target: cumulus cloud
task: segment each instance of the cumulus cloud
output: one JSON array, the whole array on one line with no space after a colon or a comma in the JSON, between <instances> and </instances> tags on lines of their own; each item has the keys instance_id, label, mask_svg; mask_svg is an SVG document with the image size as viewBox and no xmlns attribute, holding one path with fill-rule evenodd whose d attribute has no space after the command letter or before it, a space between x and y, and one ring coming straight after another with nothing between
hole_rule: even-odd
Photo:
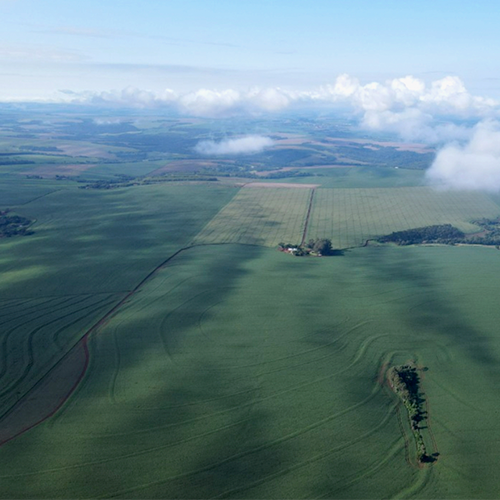
<instances>
[{"instance_id":1,"label":"cumulus cloud","mask_svg":"<svg viewBox=\"0 0 500 500\"><path fill-rule=\"evenodd\" d=\"M467 138L472 133L469 127L454 125L453 120L494 118L499 115L500 103L483 97L470 95L462 81L457 76L449 76L426 85L424 81L411 76L390 80L384 83L374 82L362 85L359 80L348 75L340 75L334 85L326 85L314 98L335 103L348 103L360 114L360 124L364 129L396 133L405 140L417 140L429 143L442 143L450 140ZM446 117L448 122L443 122L442 117Z\"/></svg>"},{"instance_id":2,"label":"cumulus cloud","mask_svg":"<svg viewBox=\"0 0 500 500\"><path fill-rule=\"evenodd\" d=\"M202 89L185 93L177 93L170 89L166 89L162 92L156 92L128 87L124 89L99 92L83 92L77 93L65 90L60 91L65 97L65 102L69 99L73 102L83 104L107 105L113 107L120 107L125 106L139 108L171 107L184 114L202 117L226 117L247 114L260 114L264 112L275 112L286 108L293 100L292 94L285 92L278 88L253 88L244 92L231 89L220 90Z\"/></svg>"},{"instance_id":3,"label":"cumulus cloud","mask_svg":"<svg viewBox=\"0 0 500 500\"><path fill-rule=\"evenodd\" d=\"M480 123L473 129L473 133L469 141L464 144L454 143L449 144L439 151L432 165L426 173L426 177L431 184L447 189L472 190L482 190L492 192L500 192L500 123L495 121L486 121Z\"/></svg>"},{"instance_id":4,"label":"cumulus cloud","mask_svg":"<svg viewBox=\"0 0 500 500\"><path fill-rule=\"evenodd\" d=\"M362 85L359 80L345 74L337 77L335 84L322 87L319 98L336 102L341 101L348 101L354 106L363 111L397 111L406 108L415 108L424 111L429 110L433 112L461 114L468 116L487 112L499 104L494 100L472 95L467 91L461 79L455 76L449 76L433 82L428 87L424 81L411 76L390 80L384 83L373 82Z\"/></svg>"},{"instance_id":5,"label":"cumulus cloud","mask_svg":"<svg viewBox=\"0 0 500 500\"><path fill-rule=\"evenodd\" d=\"M273 141L267 137L253 135L239 138L223 140L219 142L209 140L199 142L194 149L200 154L207 155L227 155L250 154L260 153L264 149L273 145Z\"/></svg>"},{"instance_id":6,"label":"cumulus cloud","mask_svg":"<svg viewBox=\"0 0 500 500\"><path fill-rule=\"evenodd\" d=\"M163 106L167 104L172 104L177 101L178 97L174 91L170 89L166 89L159 93L148 90L144 90L133 87L128 87L121 90L115 90L99 92L88 92L78 93L75 97L75 93L72 93L73 97L73 102L115 106L116 107L126 107L147 108Z\"/></svg>"},{"instance_id":7,"label":"cumulus cloud","mask_svg":"<svg viewBox=\"0 0 500 500\"><path fill-rule=\"evenodd\" d=\"M243 115L256 115L312 105L328 108L350 107L358 118L361 127L368 130L390 132L398 135L405 140L439 144L454 140L465 140L473 134L470 126L458 125L453 122L471 120L475 122L500 117L500 102L483 97L472 95L458 77L450 76L428 83L411 75L382 82L371 82L362 84L357 78L344 74L337 77L334 83L311 90L293 91L276 87L241 90L229 89L220 90L203 88L195 91L180 93L167 89L162 92L156 92L134 88L102 92L90 92L64 96L76 102L113 106L124 106L144 108L161 107L170 107L183 114L204 117L223 117Z\"/></svg>"}]
</instances>

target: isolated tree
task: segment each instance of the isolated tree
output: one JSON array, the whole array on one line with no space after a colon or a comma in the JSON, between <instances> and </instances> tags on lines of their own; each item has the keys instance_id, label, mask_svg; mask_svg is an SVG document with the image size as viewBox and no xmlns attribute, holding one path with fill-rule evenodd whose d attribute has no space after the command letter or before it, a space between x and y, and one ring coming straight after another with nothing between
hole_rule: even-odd
<instances>
[{"instance_id":1,"label":"isolated tree","mask_svg":"<svg viewBox=\"0 0 500 500\"><path fill-rule=\"evenodd\" d=\"M332 245L331 240L327 239L317 239L314 243L313 247L312 248L314 252L319 253L322 255L330 255L332 251Z\"/></svg>"}]
</instances>

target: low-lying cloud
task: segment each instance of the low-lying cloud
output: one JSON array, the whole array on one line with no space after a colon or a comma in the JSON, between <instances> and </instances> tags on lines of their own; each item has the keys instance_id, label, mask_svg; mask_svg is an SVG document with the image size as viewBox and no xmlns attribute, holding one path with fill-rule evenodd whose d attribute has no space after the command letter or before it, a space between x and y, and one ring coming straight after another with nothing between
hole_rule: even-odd
<instances>
[{"instance_id":1,"label":"low-lying cloud","mask_svg":"<svg viewBox=\"0 0 500 500\"><path fill-rule=\"evenodd\" d=\"M203 88L195 91L180 93L167 88L161 92L131 88L101 92L65 93L63 97L66 102L84 103L120 107L124 106L142 108L167 107L186 115L205 117L253 116L285 110L302 109L308 106L320 107L324 109L350 108L359 121L360 127L372 131L388 132L396 134L406 141L417 141L439 145L450 141L470 138L472 131L471 125L460 125L455 122L479 121L500 118L500 103L492 99L472 95L458 76L450 76L428 83L411 75L382 82L372 82L364 84L354 77L344 74L337 77L334 83L310 90L292 91L277 87L267 88L253 88L243 91L229 88L221 90Z\"/></svg>"},{"instance_id":2,"label":"low-lying cloud","mask_svg":"<svg viewBox=\"0 0 500 500\"><path fill-rule=\"evenodd\" d=\"M458 76L447 76L429 83L410 75L382 82L371 82L364 84L354 77L344 74L337 77L334 83L311 90L294 91L277 88L252 88L245 91L231 89L217 90L203 89L181 93L169 89L159 92L132 88L116 91L75 93L64 91L64 102L85 103L111 107L168 108L185 115L205 117L256 116L263 114L312 107L328 110L350 110L352 116L357 118L360 129L397 135L404 141L419 142L436 146L439 150L433 163L425 175L431 185L449 189L500 191L500 102L485 97L472 95ZM200 155L233 155L257 153L274 144L270 138L261 136L247 136L218 142L202 141L194 148Z\"/></svg>"},{"instance_id":3,"label":"low-lying cloud","mask_svg":"<svg viewBox=\"0 0 500 500\"><path fill-rule=\"evenodd\" d=\"M473 190L482 190L492 192L500 192L500 123L492 121L480 122L474 129L470 140L463 144L456 143L448 144L439 151L432 165L426 173L426 177L431 184L446 189Z\"/></svg>"},{"instance_id":4,"label":"low-lying cloud","mask_svg":"<svg viewBox=\"0 0 500 500\"><path fill-rule=\"evenodd\" d=\"M258 153L273 145L273 141L268 137L252 135L235 139L229 139L218 142L209 140L200 142L196 145L195 150L198 153L204 155L227 155L250 154Z\"/></svg>"}]
</instances>

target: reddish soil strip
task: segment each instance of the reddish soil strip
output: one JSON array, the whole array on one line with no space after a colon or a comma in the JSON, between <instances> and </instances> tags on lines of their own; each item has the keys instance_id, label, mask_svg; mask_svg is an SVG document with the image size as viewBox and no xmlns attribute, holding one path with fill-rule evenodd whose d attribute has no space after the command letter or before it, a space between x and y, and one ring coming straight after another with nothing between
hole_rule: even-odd
<instances>
[{"instance_id":1,"label":"reddish soil strip","mask_svg":"<svg viewBox=\"0 0 500 500\"><path fill-rule=\"evenodd\" d=\"M186 247L177 251L155 268L134 288L93 325L89 328L75 345L0 418L0 446L23 434L54 415L75 391L86 374L89 362L88 340L91 334L95 334L133 295L163 267L171 260L190 247Z\"/></svg>"},{"instance_id":2,"label":"reddish soil strip","mask_svg":"<svg viewBox=\"0 0 500 500\"><path fill-rule=\"evenodd\" d=\"M320 186L317 184L304 184L282 183L271 183L255 182L251 182L244 185L245 188L301 188L314 189Z\"/></svg>"},{"instance_id":3,"label":"reddish soil strip","mask_svg":"<svg viewBox=\"0 0 500 500\"><path fill-rule=\"evenodd\" d=\"M402 403L398 402L396 409L396 414L399 428L402 435L404 441L405 455L405 459L407 463L411 466L419 468L411 461L410 454L410 445L408 437L405 431L403 422L401 414ZM403 410L406 411L406 409Z\"/></svg>"},{"instance_id":4,"label":"reddish soil strip","mask_svg":"<svg viewBox=\"0 0 500 500\"><path fill-rule=\"evenodd\" d=\"M297 170L300 169L335 169L350 168L354 168L359 167L361 163L357 162L356 164L347 163L343 163L324 165L310 165L306 167L289 167Z\"/></svg>"},{"instance_id":5,"label":"reddish soil strip","mask_svg":"<svg viewBox=\"0 0 500 500\"><path fill-rule=\"evenodd\" d=\"M324 146L329 143L337 143L366 145L371 149L375 149L376 146L383 147L392 147L400 151L408 151L420 153L434 152L436 150L428 146L428 145L420 143L410 143L381 141L376 141L368 139L342 138L330 137L325 140L328 142L313 140L315 139L309 137L295 134L279 134L275 133L274 136L280 136L276 143L277 146L292 145L319 145Z\"/></svg>"},{"instance_id":6,"label":"reddish soil strip","mask_svg":"<svg viewBox=\"0 0 500 500\"><path fill-rule=\"evenodd\" d=\"M401 414L401 409L406 412L402 402L398 399L395 409L396 416L399 428L404 441L405 459L408 465L419 468L416 464L412 463L410 456L410 444L408 436L405 430L403 422L403 418ZM395 394L391 386L387 377L387 372L389 365L387 362L382 365L377 377L377 381L380 385L384 387L394 396Z\"/></svg>"},{"instance_id":7,"label":"reddish soil strip","mask_svg":"<svg viewBox=\"0 0 500 500\"><path fill-rule=\"evenodd\" d=\"M378 374L377 379L377 383L378 381L379 385L384 386L386 382L386 374L388 369L389 363L387 362L385 362L381 367Z\"/></svg>"},{"instance_id":8,"label":"reddish soil strip","mask_svg":"<svg viewBox=\"0 0 500 500\"><path fill-rule=\"evenodd\" d=\"M297 167L283 167L285 168L271 170L263 171L255 171L254 174L260 177L265 177L268 175L280 172L286 172L296 170L299 168Z\"/></svg>"},{"instance_id":9,"label":"reddish soil strip","mask_svg":"<svg viewBox=\"0 0 500 500\"><path fill-rule=\"evenodd\" d=\"M313 188L311 192L308 209L305 222L304 227L302 238L300 245L302 247L305 243L309 222L310 216L312 209L313 201L315 193L315 188Z\"/></svg>"},{"instance_id":10,"label":"reddish soil strip","mask_svg":"<svg viewBox=\"0 0 500 500\"><path fill-rule=\"evenodd\" d=\"M39 382L35 388L17 402L14 406L0 421L0 446L29 430L55 414L74 391L85 375L89 361L87 342L86 337L73 347L69 353L65 356L62 362L58 363L50 373Z\"/></svg>"}]
</instances>

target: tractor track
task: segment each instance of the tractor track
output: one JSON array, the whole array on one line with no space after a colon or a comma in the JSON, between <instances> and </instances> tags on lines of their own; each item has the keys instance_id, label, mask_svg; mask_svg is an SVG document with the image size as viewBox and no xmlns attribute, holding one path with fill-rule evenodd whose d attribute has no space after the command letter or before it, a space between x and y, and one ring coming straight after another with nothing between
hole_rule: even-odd
<instances>
[{"instance_id":1,"label":"tractor track","mask_svg":"<svg viewBox=\"0 0 500 500\"><path fill-rule=\"evenodd\" d=\"M158 265L103 316L92 325L48 371L9 408L0 417L0 446L25 433L45 421L56 413L76 390L84 378L88 369L90 358L88 343L89 338L105 325L114 314L130 299L161 269L173 259L183 252L198 245L191 245L179 249ZM58 380L61 376L61 372L66 377L70 376L58 394ZM67 367L63 365L73 364L78 369L73 372L66 373ZM40 412L35 411L41 400L47 406ZM80 366L74 361L80 357ZM44 397L44 393L48 393L48 397Z\"/></svg>"}]
</instances>

